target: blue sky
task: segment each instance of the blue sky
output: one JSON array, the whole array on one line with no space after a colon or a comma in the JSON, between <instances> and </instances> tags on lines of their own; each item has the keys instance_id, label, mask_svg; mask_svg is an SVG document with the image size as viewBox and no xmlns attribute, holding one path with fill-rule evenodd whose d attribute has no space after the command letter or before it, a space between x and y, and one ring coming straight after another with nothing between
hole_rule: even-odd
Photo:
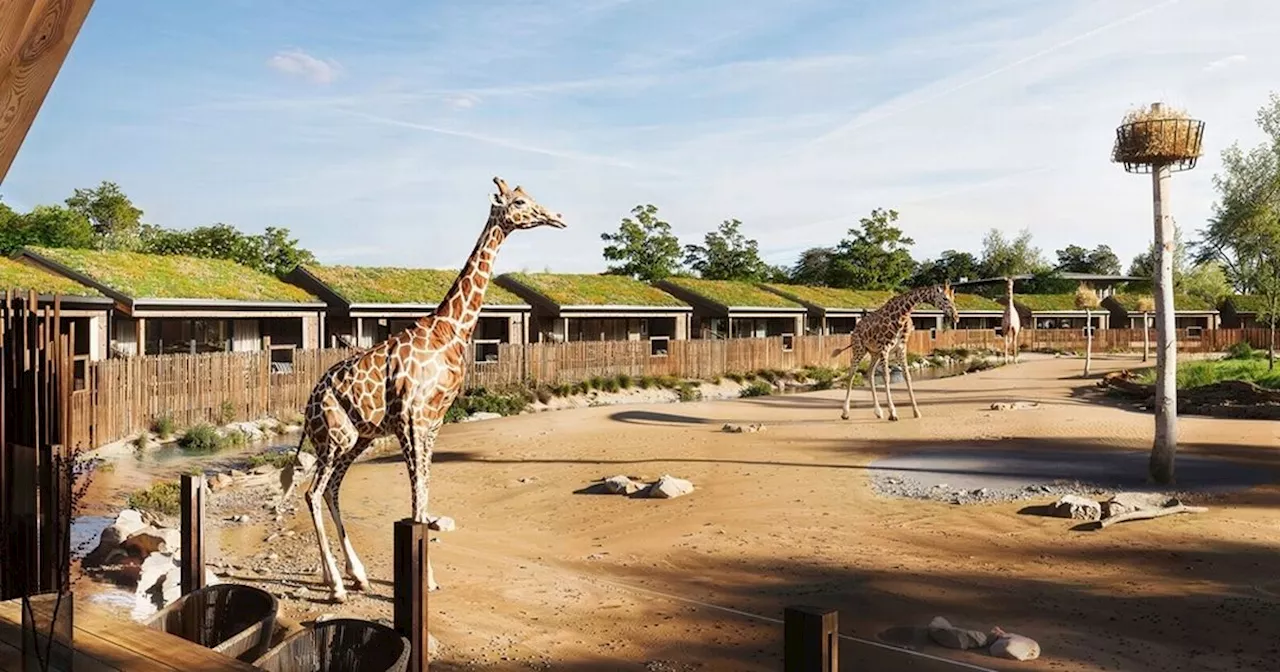
<instances>
[{"instance_id":1,"label":"blue sky","mask_svg":"<svg viewBox=\"0 0 1280 672\"><path fill-rule=\"evenodd\" d=\"M896 208L918 259L952 248L977 251L986 229L1031 230L1046 253L1069 244L1110 244L1126 262L1151 241L1150 181L1108 162L1113 129L1127 108L1161 99L1188 108L1207 122L1206 155L1197 170L1174 177L1174 217L1189 234L1210 214L1218 152L1235 140L1250 145L1262 140L1253 117L1268 95L1280 57L1280 3L1263 0L546 0L332 2L327 0L223 1L98 0L2 188L14 208L61 201L76 187L117 180L154 223L179 228L224 221L252 231L287 225L324 262L454 268L470 250L485 218L491 176L500 175L565 216L569 229L523 232L505 245L498 270L602 271L600 236L637 204L653 202L688 244L726 218L737 217L773 263L790 263L804 247L833 243L874 207Z\"/></svg>"}]
</instances>

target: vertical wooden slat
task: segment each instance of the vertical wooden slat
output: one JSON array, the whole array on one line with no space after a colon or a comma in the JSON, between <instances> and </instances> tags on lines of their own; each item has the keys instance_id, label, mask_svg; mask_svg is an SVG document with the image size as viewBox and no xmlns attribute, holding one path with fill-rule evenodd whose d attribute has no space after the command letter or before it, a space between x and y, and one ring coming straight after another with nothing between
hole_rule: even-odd
<instances>
[{"instance_id":1,"label":"vertical wooden slat","mask_svg":"<svg viewBox=\"0 0 1280 672\"><path fill-rule=\"evenodd\" d=\"M837 610L806 606L786 607L784 614L784 672L839 672L838 642L838 614Z\"/></svg>"},{"instance_id":2,"label":"vertical wooden slat","mask_svg":"<svg viewBox=\"0 0 1280 672\"><path fill-rule=\"evenodd\" d=\"M205 587L205 536L204 529L205 517L205 488L203 475L184 474L181 483L181 519L180 532L181 538L180 573L181 593L184 595Z\"/></svg>"},{"instance_id":3,"label":"vertical wooden slat","mask_svg":"<svg viewBox=\"0 0 1280 672\"><path fill-rule=\"evenodd\" d=\"M408 639L411 645L410 672L426 672L428 668L428 625L429 621L427 576L429 547L429 535L428 524L415 522L411 519L401 519L394 524L394 627L400 634Z\"/></svg>"}]
</instances>

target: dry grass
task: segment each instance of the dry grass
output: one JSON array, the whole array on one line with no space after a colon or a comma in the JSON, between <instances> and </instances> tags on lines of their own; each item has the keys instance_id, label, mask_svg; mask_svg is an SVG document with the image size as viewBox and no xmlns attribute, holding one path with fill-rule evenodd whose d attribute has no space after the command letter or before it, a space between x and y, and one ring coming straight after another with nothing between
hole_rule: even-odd
<instances>
[{"instance_id":1,"label":"dry grass","mask_svg":"<svg viewBox=\"0 0 1280 672\"><path fill-rule=\"evenodd\" d=\"M1074 296L1074 304L1077 310L1095 310L1099 307L1100 303L1099 297L1095 291L1085 286L1081 286L1077 290Z\"/></svg>"},{"instance_id":2,"label":"dry grass","mask_svg":"<svg viewBox=\"0 0 1280 672\"><path fill-rule=\"evenodd\" d=\"M1201 155L1201 137L1195 121L1183 110L1166 106L1157 111L1147 107L1133 109L1126 114L1114 149L1114 160L1127 163L1148 164L1171 162L1196 158Z\"/></svg>"}]
</instances>

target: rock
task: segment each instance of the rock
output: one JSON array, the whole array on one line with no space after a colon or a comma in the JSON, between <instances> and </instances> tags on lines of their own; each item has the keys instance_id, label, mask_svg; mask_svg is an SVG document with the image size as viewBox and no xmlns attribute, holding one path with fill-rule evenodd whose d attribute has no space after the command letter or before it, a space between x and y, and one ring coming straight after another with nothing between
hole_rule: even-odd
<instances>
[{"instance_id":1,"label":"rock","mask_svg":"<svg viewBox=\"0 0 1280 672\"><path fill-rule=\"evenodd\" d=\"M208 486L210 491L218 491L226 488L233 484L233 478L228 473L219 473L208 478Z\"/></svg>"},{"instance_id":2,"label":"rock","mask_svg":"<svg viewBox=\"0 0 1280 672\"><path fill-rule=\"evenodd\" d=\"M1009 411L1033 409L1039 406L1039 402L1017 401L1012 402L997 402L990 405L990 410L997 411Z\"/></svg>"},{"instance_id":3,"label":"rock","mask_svg":"<svg viewBox=\"0 0 1280 672\"><path fill-rule=\"evenodd\" d=\"M238 470L230 470L230 477L237 479L242 479L248 476L245 472Z\"/></svg>"},{"instance_id":4,"label":"rock","mask_svg":"<svg viewBox=\"0 0 1280 672\"><path fill-rule=\"evenodd\" d=\"M264 541L264 543L271 543L277 540L281 536L277 533L273 533L268 535Z\"/></svg>"},{"instance_id":5,"label":"rock","mask_svg":"<svg viewBox=\"0 0 1280 672\"><path fill-rule=\"evenodd\" d=\"M238 514L229 517L227 521L234 523L241 523L248 522L249 518L248 514Z\"/></svg>"},{"instance_id":6,"label":"rock","mask_svg":"<svg viewBox=\"0 0 1280 672\"><path fill-rule=\"evenodd\" d=\"M266 556L266 560L271 561L275 561L279 559L279 555L275 552L271 553Z\"/></svg>"},{"instance_id":7,"label":"rock","mask_svg":"<svg viewBox=\"0 0 1280 672\"><path fill-rule=\"evenodd\" d=\"M625 475L617 475L603 480L603 486L606 491L612 494L619 494L630 495L635 493L642 489L643 485L635 482Z\"/></svg>"},{"instance_id":8,"label":"rock","mask_svg":"<svg viewBox=\"0 0 1280 672\"><path fill-rule=\"evenodd\" d=\"M722 426L722 432L731 433L754 433L764 431L765 427L764 425L758 423L754 423L746 426L726 423L726 424Z\"/></svg>"},{"instance_id":9,"label":"rock","mask_svg":"<svg viewBox=\"0 0 1280 672\"><path fill-rule=\"evenodd\" d=\"M1102 508L1099 503L1091 499L1074 495L1064 495L1051 505L1050 512L1053 516L1078 520L1093 521L1099 520L1102 516Z\"/></svg>"},{"instance_id":10,"label":"rock","mask_svg":"<svg viewBox=\"0 0 1280 672\"><path fill-rule=\"evenodd\" d=\"M83 558L82 565L88 567L95 567L110 564L120 552L119 545L132 534L146 527L139 512L131 509L125 509L119 513L116 520L102 531L98 545Z\"/></svg>"},{"instance_id":11,"label":"rock","mask_svg":"<svg viewBox=\"0 0 1280 672\"><path fill-rule=\"evenodd\" d=\"M162 553L173 554L179 552L181 541L181 535L179 530L174 529L147 527L129 536L120 546L129 554L136 557L147 557L154 553Z\"/></svg>"},{"instance_id":12,"label":"rock","mask_svg":"<svg viewBox=\"0 0 1280 672\"><path fill-rule=\"evenodd\" d=\"M1118 515L1135 511L1157 509L1180 504L1178 499L1163 494L1151 493L1120 492L1101 504L1102 516L1108 518Z\"/></svg>"},{"instance_id":13,"label":"rock","mask_svg":"<svg viewBox=\"0 0 1280 672\"><path fill-rule=\"evenodd\" d=\"M660 479L649 488L648 496L654 498L659 498L670 499L693 493L694 487L690 481L678 478L668 475L663 475Z\"/></svg>"},{"instance_id":14,"label":"rock","mask_svg":"<svg viewBox=\"0 0 1280 672\"><path fill-rule=\"evenodd\" d=\"M439 531L450 532L456 530L456 522L450 517L446 516L428 517L428 529Z\"/></svg>"},{"instance_id":15,"label":"rock","mask_svg":"<svg viewBox=\"0 0 1280 672\"><path fill-rule=\"evenodd\" d=\"M314 467L317 459L314 454L306 452L300 451L297 454L297 461L301 471L308 472Z\"/></svg>"},{"instance_id":16,"label":"rock","mask_svg":"<svg viewBox=\"0 0 1280 672\"><path fill-rule=\"evenodd\" d=\"M440 645L438 640L432 634L428 633L428 642L427 646L428 652L428 659L432 659L438 657L440 652Z\"/></svg>"},{"instance_id":17,"label":"rock","mask_svg":"<svg viewBox=\"0 0 1280 672\"><path fill-rule=\"evenodd\" d=\"M741 433L745 430L741 425L731 424L726 423L726 424L722 426L722 432L729 433Z\"/></svg>"},{"instance_id":18,"label":"rock","mask_svg":"<svg viewBox=\"0 0 1280 672\"><path fill-rule=\"evenodd\" d=\"M471 422L498 419L504 417L498 413L480 411L471 414L462 420L464 422Z\"/></svg>"},{"instance_id":19,"label":"rock","mask_svg":"<svg viewBox=\"0 0 1280 672\"><path fill-rule=\"evenodd\" d=\"M993 637L981 631L955 627L946 619L942 617L935 617L928 626L928 632L930 639L940 646L961 650L982 648L986 647Z\"/></svg>"},{"instance_id":20,"label":"rock","mask_svg":"<svg viewBox=\"0 0 1280 672\"><path fill-rule=\"evenodd\" d=\"M990 655L1022 661L1033 660L1040 656L1040 646L1035 640L1016 634L1008 633L997 627L990 633L996 638L990 648Z\"/></svg>"},{"instance_id":21,"label":"rock","mask_svg":"<svg viewBox=\"0 0 1280 672\"><path fill-rule=\"evenodd\" d=\"M216 585L222 582L220 580L218 574L206 567L205 572L205 581L206 585Z\"/></svg>"},{"instance_id":22,"label":"rock","mask_svg":"<svg viewBox=\"0 0 1280 672\"><path fill-rule=\"evenodd\" d=\"M276 468L268 464L261 464L251 470L251 473L257 475L264 475L270 473Z\"/></svg>"},{"instance_id":23,"label":"rock","mask_svg":"<svg viewBox=\"0 0 1280 672\"><path fill-rule=\"evenodd\" d=\"M160 553L151 553L142 563L135 593L135 603L132 617L138 620L148 617L179 596L180 590L180 568L171 556Z\"/></svg>"},{"instance_id":24,"label":"rock","mask_svg":"<svg viewBox=\"0 0 1280 672\"><path fill-rule=\"evenodd\" d=\"M297 532L293 530L287 530L283 533L285 537L290 538L297 536Z\"/></svg>"}]
</instances>

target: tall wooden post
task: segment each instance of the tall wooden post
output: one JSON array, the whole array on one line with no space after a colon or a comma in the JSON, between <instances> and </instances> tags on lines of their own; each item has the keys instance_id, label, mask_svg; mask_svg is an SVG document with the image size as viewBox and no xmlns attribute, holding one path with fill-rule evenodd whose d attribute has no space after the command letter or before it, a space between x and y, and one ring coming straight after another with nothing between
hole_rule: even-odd
<instances>
[{"instance_id":1,"label":"tall wooden post","mask_svg":"<svg viewBox=\"0 0 1280 672\"><path fill-rule=\"evenodd\" d=\"M1152 169L1154 225L1154 237L1158 259L1155 281L1157 348L1156 356L1155 419L1154 443L1149 465L1150 476L1159 483L1174 483L1174 468L1177 443L1176 382L1176 341L1173 267L1176 243L1172 219L1169 213L1168 189L1171 171L1167 164L1157 164ZM1159 110L1159 102L1154 107Z\"/></svg>"},{"instance_id":2,"label":"tall wooden post","mask_svg":"<svg viewBox=\"0 0 1280 672\"><path fill-rule=\"evenodd\" d=\"M805 606L787 607L784 613L784 672L839 672L838 639L838 614L836 610Z\"/></svg>"},{"instance_id":3,"label":"tall wooden post","mask_svg":"<svg viewBox=\"0 0 1280 672\"><path fill-rule=\"evenodd\" d=\"M181 548L180 575L181 593L185 595L205 587L205 559L204 532L205 492L203 475L194 475L188 474L182 476L181 487L181 519L180 528Z\"/></svg>"},{"instance_id":4,"label":"tall wooden post","mask_svg":"<svg viewBox=\"0 0 1280 672\"><path fill-rule=\"evenodd\" d=\"M407 517L396 522L394 528L394 628L411 643L411 655L408 668L410 672L427 672L429 660L428 649L429 642L428 625L428 553L429 533L428 524L415 522Z\"/></svg>"}]
</instances>

